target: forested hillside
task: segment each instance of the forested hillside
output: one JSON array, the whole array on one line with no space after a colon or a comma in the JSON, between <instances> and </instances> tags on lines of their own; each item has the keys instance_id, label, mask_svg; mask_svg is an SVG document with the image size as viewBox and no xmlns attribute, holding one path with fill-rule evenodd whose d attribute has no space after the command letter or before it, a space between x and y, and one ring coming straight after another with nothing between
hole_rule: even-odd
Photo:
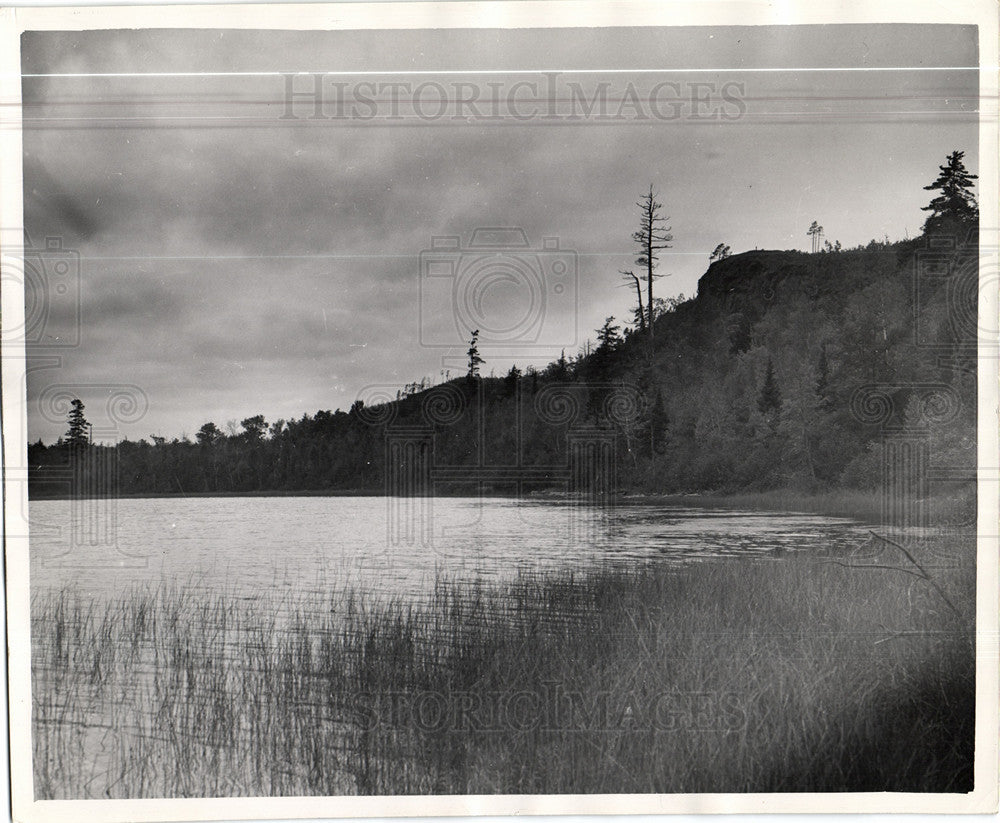
<instances>
[{"instance_id":1,"label":"forested hillside","mask_svg":"<svg viewBox=\"0 0 1000 823\"><path fill-rule=\"evenodd\" d=\"M378 405L306 414L296 420L268 423L261 415L242 421L242 430L226 433L206 422L194 440L123 441L115 446L90 445L77 431L58 444L29 446L30 489L33 496L62 495L84 488L128 494L346 490L399 491L398 479L415 471L438 492L484 490L506 492L568 487L569 450L582 438L603 442L611 463L595 481L620 490L655 492L748 490L788 486L804 489L876 487L880 477L879 443L886 431L927 433L931 443L931 465L954 469L975 467L976 359L978 279L977 221L965 200L963 206L931 208L924 236L903 242L876 241L850 250L749 252L716 258L700 281L695 299L659 303L651 334L644 316L630 329L609 318L588 353L562 358L541 371L512 369L505 378L467 376ZM422 454L403 445L424 442Z\"/></svg>"}]
</instances>

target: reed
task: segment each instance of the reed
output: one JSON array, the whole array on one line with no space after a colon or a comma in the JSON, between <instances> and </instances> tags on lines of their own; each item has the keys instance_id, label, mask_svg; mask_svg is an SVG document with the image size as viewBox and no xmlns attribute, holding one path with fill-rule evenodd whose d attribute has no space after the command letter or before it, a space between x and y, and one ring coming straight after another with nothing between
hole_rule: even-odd
<instances>
[{"instance_id":1,"label":"reed","mask_svg":"<svg viewBox=\"0 0 1000 823\"><path fill-rule=\"evenodd\" d=\"M660 500L675 504L760 511L803 512L851 518L877 525L884 525L883 496L879 490L833 489L814 491L786 488L736 493L702 493L661 496ZM975 486L971 486L948 493L939 493L923 500L928 522L950 530L959 527L971 528L975 526L976 504Z\"/></svg>"},{"instance_id":2,"label":"reed","mask_svg":"<svg viewBox=\"0 0 1000 823\"><path fill-rule=\"evenodd\" d=\"M425 601L416 603L346 590L315 597L225 592L200 598L172 588L126 590L109 603L92 603L71 592L35 595L32 604L34 790L38 798L376 794L845 791L967 791L971 789L974 703L974 538L932 539L910 549L931 580L919 579L891 546L873 538L859 557L714 560L682 567L609 565L586 573L521 574L509 582L485 585L440 579Z\"/></svg>"}]
</instances>

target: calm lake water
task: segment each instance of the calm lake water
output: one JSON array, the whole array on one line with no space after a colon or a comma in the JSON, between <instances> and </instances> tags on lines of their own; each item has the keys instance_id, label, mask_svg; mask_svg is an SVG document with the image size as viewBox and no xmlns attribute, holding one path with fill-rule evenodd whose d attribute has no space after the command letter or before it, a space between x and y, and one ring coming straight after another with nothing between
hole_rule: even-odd
<instances>
[{"instance_id":1,"label":"calm lake water","mask_svg":"<svg viewBox=\"0 0 1000 823\"><path fill-rule=\"evenodd\" d=\"M785 563L790 552L824 558L849 551L865 541L865 527L852 521L808 515L761 513L633 504L602 512L564 502L450 498L427 500L344 497L237 498L36 501L30 506L33 612L32 676L36 790L44 797L260 794L260 786L285 785L290 793L316 793L313 746L295 742L305 738L330 753L323 792L348 794L366 790L354 764L367 762L369 744L346 707L359 690L368 690L366 647L354 636L328 671L307 627L333 625L337 594L346 587L417 603L433 594L436 580L498 582L525 572L585 571L592 566L621 563L744 563L749 556ZM412 757L407 769L425 766L404 725L375 750L389 765ZM584 605L545 615L554 628L586 617ZM168 591L147 619L146 599L131 597L133 587ZM436 646L416 645L413 652L420 666L439 666ZM182 624L171 623L172 606L183 603ZM306 649L303 666L283 656ZM345 616L344 631L363 631ZM381 688L408 688L405 680ZM434 638L434 616L425 628ZM450 637L445 621L441 643Z\"/></svg>"},{"instance_id":2,"label":"calm lake water","mask_svg":"<svg viewBox=\"0 0 1000 823\"><path fill-rule=\"evenodd\" d=\"M823 556L849 551L864 540L867 528L850 520L801 514L780 514L641 504L616 506L612 511L597 511L563 502L457 498L405 500L376 497L239 497L213 498L130 499L115 501L36 501L31 504L31 587L37 594L70 588L102 600L131 585L177 585L186 591L231 592L249 597L262 591L307 594L351 585L380 595L421 598L440 576L460 580L502 580L520 571L582 570L605 562L651 560L677 564L749 556L779 557L791 552Z\"/></svg>"}]
</instances>

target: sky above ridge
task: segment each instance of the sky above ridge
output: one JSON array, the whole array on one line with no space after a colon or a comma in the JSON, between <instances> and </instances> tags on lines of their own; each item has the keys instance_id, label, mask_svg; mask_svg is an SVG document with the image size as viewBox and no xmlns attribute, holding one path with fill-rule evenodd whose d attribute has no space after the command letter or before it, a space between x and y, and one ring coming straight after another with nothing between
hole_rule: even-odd
<instances>
[{"instance_id":1,"label":"sky above ridge","mask_svg":"<svg viewBox=\"0 0 1000 823\"><path fill-rule=\"evenodd\" d=\"M806 230L815 219L844 247L918 233L937 167L956 148L977 172L977 34L973 26L797 26L793 27L299 32L157 30L25 33L22 41L25 230L33 246L27 260L51 286L59 260L67 261L70 286L28 304L30 439L51 442L66 429L60 393L82 397L97 438L193 435L204 421L237 421L258 413L273 421L388 395L412 380L461 374L470 326L484 328L485 373L547 362L579 348L608 315L628 317L635 297L617 272L635 266L636 201L652 183L675 238L660 263L659 295L693 295L717 243L737 252L756 248L809 249ZM125 395L138 403L125 413L111 406Z\"/></svg>"}]
</instances>

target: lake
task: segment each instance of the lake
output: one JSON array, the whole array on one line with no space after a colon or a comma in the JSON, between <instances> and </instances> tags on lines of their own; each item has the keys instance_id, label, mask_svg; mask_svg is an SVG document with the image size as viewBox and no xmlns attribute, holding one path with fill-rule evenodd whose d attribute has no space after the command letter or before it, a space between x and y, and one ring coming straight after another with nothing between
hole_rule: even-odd
<instances>
[{"instance_id":1,"label":"lake","mask_svg":"<svg viewBox=\"0 0 1000 823\"><path fill-rule=\"evenodd\" d=\"M974 603L970 566L941 569L939 591L893 571L860 572L826 561L871 543L865 524L837 518L635 503L603 511L550 500L320 497L36 501L32 506L32 769L38 798L578 793L843 789L861 779L843 770L883 721L904 736L884 761L891 772L922 755L943 786L971 762L972 622L941 609L942 591L959 604ZM808 763L829 739L837 742L828 777L785 782L786 763ZM930 718L914 729L910 702L893 712L900 683L912 683ZM927 669L934 666L934 694L964 694L959 703L922 698ZM927 745L927 727L964 730ZM510 715L526 696L531 708L555 714ZM374 597L341 596L346 586L374 593Z\"/></svg>"},{"instance_id":2,"label":"lake","mask_svg":"<svg viewBox=\"0 0 1000 823\"><path fill-rule=\"evenodd\" d=\"M473 498L400 499L376 497L208 497L91 501L45 500L31 502L31 587L36 594L70 588L102 601L132 584L175 585L187 591L224 592L290 591L300 595L351 586L382 595L418 599L431 590L436 578L496 581L527 571L581 570L607 562L654 561L678 564L747 556L779 556L791 552L822 556L844 553L864 541L867 527L849 520L805 514L737 511L637 503L617 504L612 511L583 507L562 501Z\"/></svg>"}]
</instances>

